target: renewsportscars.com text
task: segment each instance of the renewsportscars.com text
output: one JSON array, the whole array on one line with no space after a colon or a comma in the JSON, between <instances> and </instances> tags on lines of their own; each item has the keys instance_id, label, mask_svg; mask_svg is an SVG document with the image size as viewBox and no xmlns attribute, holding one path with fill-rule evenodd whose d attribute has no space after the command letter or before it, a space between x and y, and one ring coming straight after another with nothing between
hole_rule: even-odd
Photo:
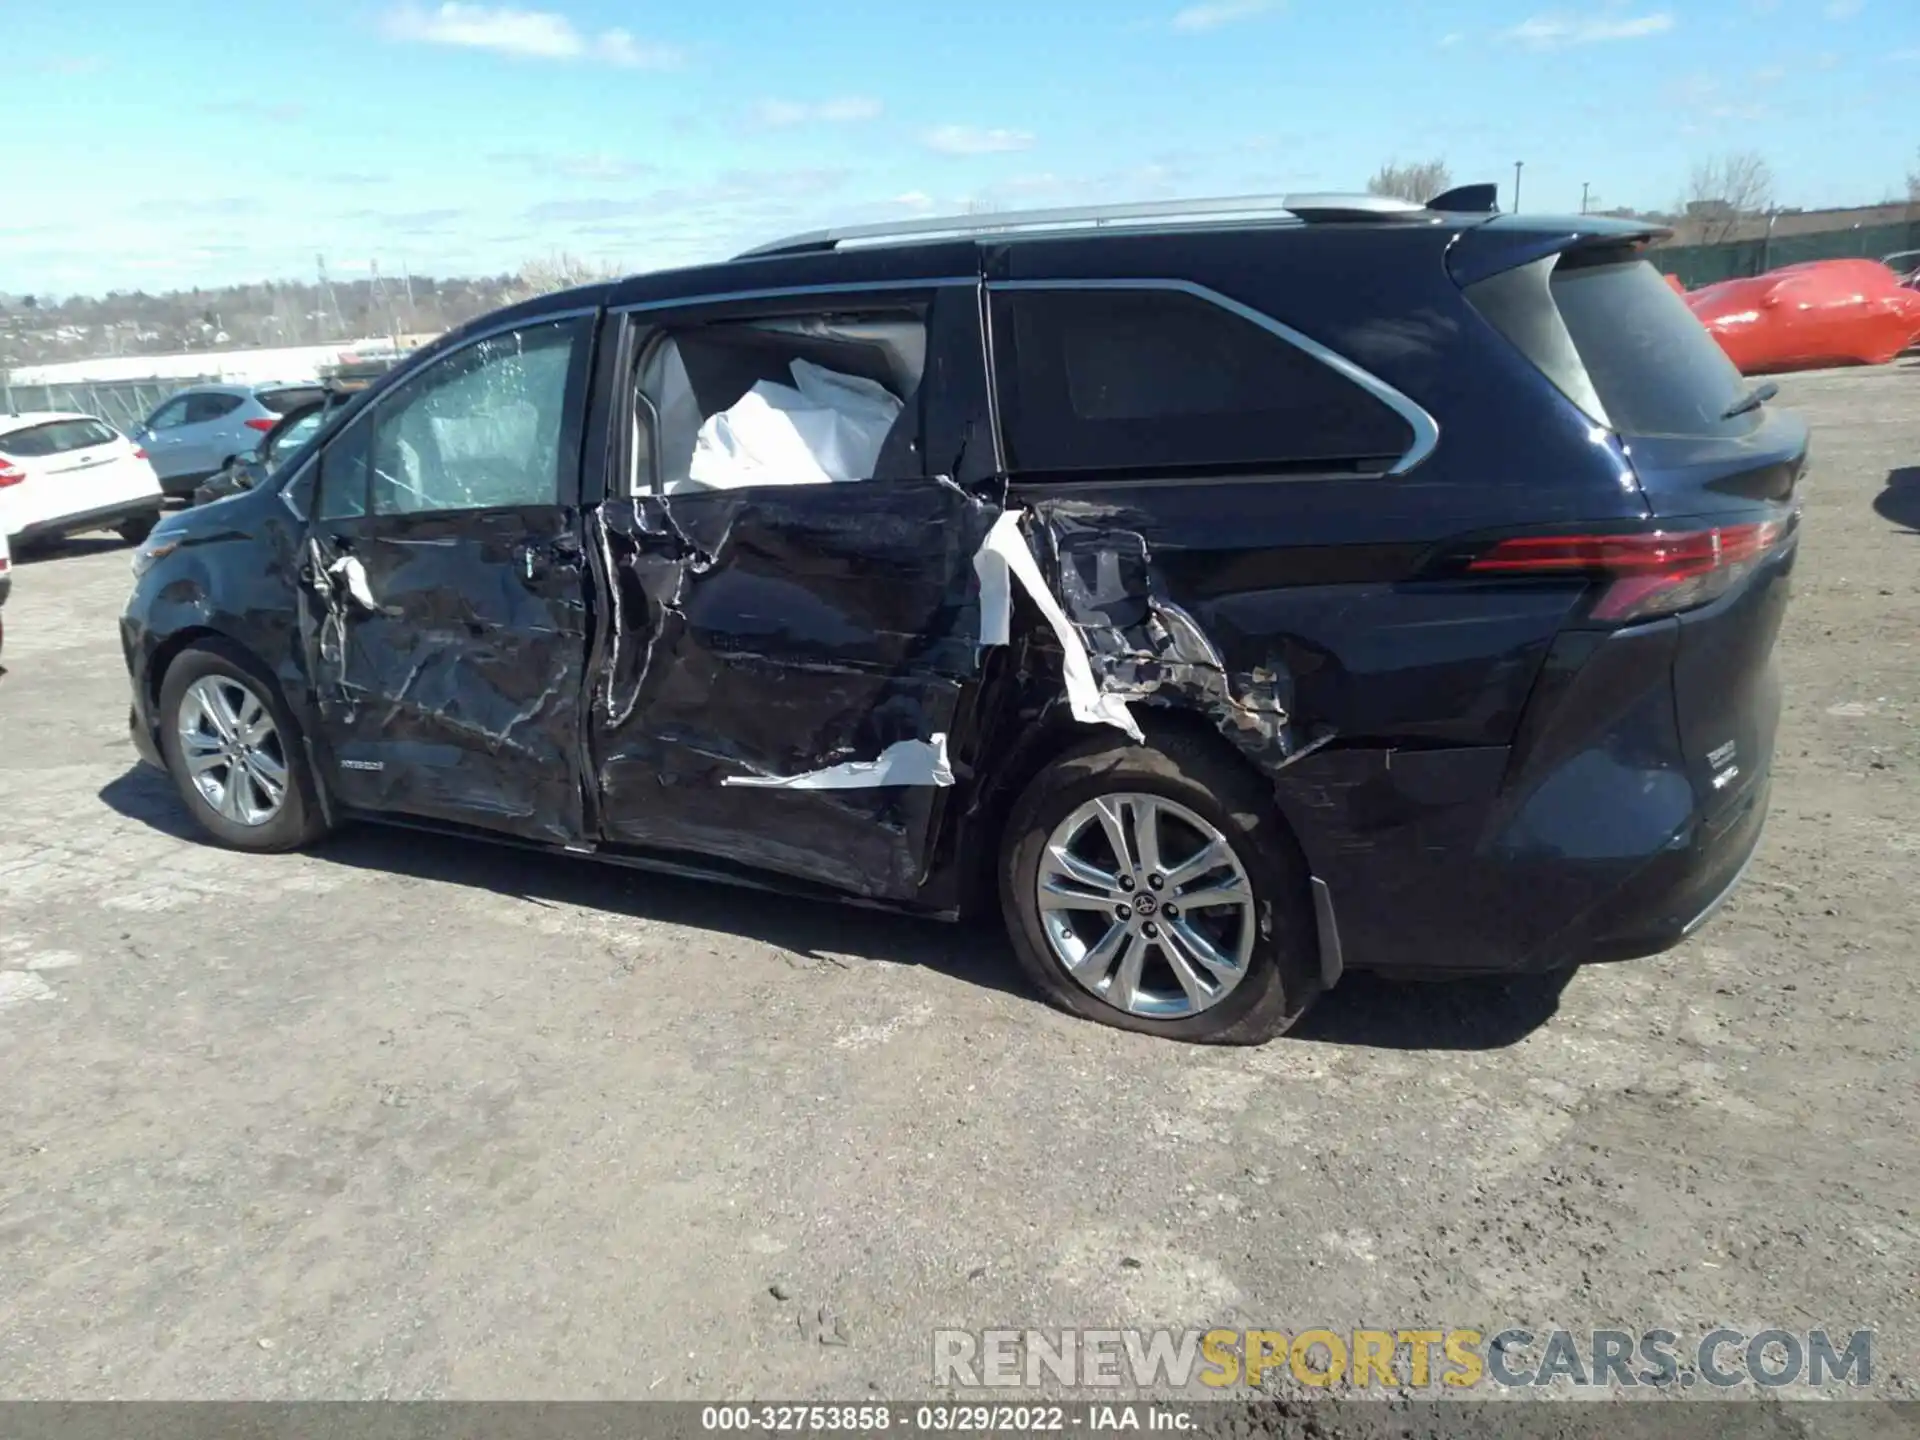
<instances>
[{"instance_id":1,"label":"renewsportscars.com text","mask_svg":"<svg viewBox=\"0 0 1920 1440\"><path fill-rule=\"evenodd\" d=\"M1040 1329L942 1330L933 1334L933 1380L936 1385L973 1388L1065 1386L1096 1389L1255 1388L1287 1376L1308 1387L1395 1390L1555 1387L1773 1389L1792 1385L1866 1387L1872 1377L1872 1331L1713 1330L1690 1340L1666 1329L1588 1331L1417 1327L1392 1329L1214 1330Z\"/></svg>"}]
</instances>

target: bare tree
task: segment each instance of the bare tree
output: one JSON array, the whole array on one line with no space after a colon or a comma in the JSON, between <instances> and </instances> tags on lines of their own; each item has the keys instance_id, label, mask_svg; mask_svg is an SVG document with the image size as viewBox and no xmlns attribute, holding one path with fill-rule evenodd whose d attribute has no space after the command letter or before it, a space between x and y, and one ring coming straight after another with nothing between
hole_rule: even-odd
<instances>
[{"instance_id":1,"label":"bare tree","mask_svg":"<svg viewBox=\"0 0 1920 1440\"><path fill-rule=\"evenodd\" d=\"M1679 207L1687 219L1698 224L1702 243L1719 244L1735 238L1744 220L1765 215L1774 204L1774 178L1769 163L1757 151L1733 152L1697 163L1691 171L1688 189Z\"/></svg>"},{"instance_id":2,"label":"bare tree","mask_svg":"<svg viewBox=\"0 0 1920 1440\"><path fill-rule=\"evenodd\" d=\"M591 261L562 252L555 252L549 256L525 261L518 270L513 288L518 298L527 298L596 282L614 279L625 273L620 267L602 262Z\"/></svg>"},{"instance_id":3,"label":"bare tree","mask_svg":"<svg viewBox=\"0 0 1920 1440\"><path fill-rule=\"evenodd\" d=\"M1371 195L1400 198L1422 205L1451 188L1451 172L1444 159L1436 158L1425 162L1401 163L1394 159L1386 163L1367 181L1367 190Z\"/></svg>"},{"instance_id":4,"label":"bare tree","mask_svg":"<svg viewBox=\"0 0 1920 1440\"><path fill-rule=\"evenodd\" d=\"M1907 179L1908 198L1909 204L1920 204L1920 167L1908 172ZM1920 152L1916 152L1916 160L1920 162Z\"/></svg>"}]
</instances>

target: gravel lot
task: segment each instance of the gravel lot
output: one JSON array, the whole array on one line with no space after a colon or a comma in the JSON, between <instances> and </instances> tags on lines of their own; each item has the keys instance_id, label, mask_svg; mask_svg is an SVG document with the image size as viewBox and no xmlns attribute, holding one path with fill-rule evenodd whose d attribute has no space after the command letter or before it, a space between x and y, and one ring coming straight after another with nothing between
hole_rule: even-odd
<instances>
[{"instance_id":1,"label":"gravel lot","mask_svg":"<svg viewBox=\"0 0 1920 1440\"><path fill-rule=\"evenodd\" d=\"M1797 592L1783 644L1788 690L1767 839L1734 904L1673 954L1548 982L1402 986L1350 976L1295 1035L1253 1052L1176 1047L1070 1021L1027 995L998 936L375 829L344 833L313 855L247 858L197 843L165 780L133 761L114 620L129 583L125 547L96 536L16 566L0 709L0 1397L915 1397L929 1394L933 1327L1109 1325L1603 1327L1877 1330L1873 1392L1920 1398L1920 964L1913 873L1920 850L1920 363L1875 372L1791 377L1782 396L1817 427Z\"/></svg>"}]
</instances>

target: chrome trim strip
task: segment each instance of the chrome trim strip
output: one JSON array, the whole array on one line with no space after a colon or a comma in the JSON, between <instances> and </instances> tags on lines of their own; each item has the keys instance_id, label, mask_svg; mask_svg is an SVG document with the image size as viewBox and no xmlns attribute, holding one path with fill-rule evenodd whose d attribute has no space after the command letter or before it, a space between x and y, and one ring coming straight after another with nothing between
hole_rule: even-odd
<instances>
[{"instance_id":1,"label":"chrome trim strip","mask_svg":"<svg viewBox=\"0 0 1920 1440\"><path fill-rule=\"evenodd\" d=\"M1189 294L1225 309L1292 344L1373 395L1407 422L1413 433L1413 442L1387 474L1402 475L1424 461L1438 444L1439 428L1432 415L1410 398L1345 357L1291 327L1237 300L1194 282L1175 279L1139 278L988 281L989 295L996 291L1067 290L1126 290L1171 291Z\"/></svg>"},{"instance_id":2,"label":"chrome trim strip","mask_svg":"<svg viewBox=\"0 0 1920 1440\"><path fill-rule=\"evenodd\" d=\"M1729 901L1749 870L1757 854L1757 845L1755 853L1749 855L1726 885L1707 903L1705 907L1683 926L1680 935L1682 940L1690 938L1711 920Z\"/></svg>"},{"instance_id":3,"label":"chrome trim strip","mask_svg":"<svg viewBox=\"0 0 1920 1440\"><path fill-rule=\"evenodd\" d=\"M1318 929L1320 978L1324 989L1332 989L1344 973L1344 960L1330 888L1320 877L1309 877Z\"/></svg>"},{"instance_id":4,"label":"chrome trim strip","mask_svg":"<svg viewBox=\"0 0 1920 1440\"><path fill-rule=\"evenodd\" d=\"M995 474L1004 477L1009 474L1000 402L998 392L991 294L987 285L983 281L978 287L976 303L986 394L988 416Z\"/></svg>"},{"instance_id":5,"label":"chrome trim strip","mask_svg":"<svg viewBox=\"0 0 1920 1440\"><path fill-rule=\"evenodd\" d=\"M704 293L668 299L632 302L609 307L609 313L626 315L673 309L688 309L711 305L806 297L812 295L883 293L979 285L982 277L977 275L768 287L756 289Z\"/></svg>"}]
</instances>

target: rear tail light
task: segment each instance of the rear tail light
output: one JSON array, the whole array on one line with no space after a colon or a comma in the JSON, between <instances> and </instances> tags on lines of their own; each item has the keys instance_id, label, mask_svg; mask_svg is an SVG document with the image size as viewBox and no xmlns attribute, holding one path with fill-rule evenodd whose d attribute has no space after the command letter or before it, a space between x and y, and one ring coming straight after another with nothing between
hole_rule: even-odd
<instances>
[{"instance_id":1,"label":"rear tail light","mask_svg":"<svg viewBox=\"0 0 1920 1440\"><path fill-rule=\"evenodd\" d=\"M0 461L0 488L22 483L27 477L26 472L18 466L8 462Z\"/></svg>"},{"instance_id":2,"label":"rear tail light","mask_svg":"<svg viewBox=\"0 0 1920 1440\"><path fill-rule=\"evenodd\" d=\"M144 461L149 459L148 452L142 447L136 446L133 451L133 458Z\"/></svg>"},{"instance_id":3,"label":"rear tail light","mask_svg":"<svg viewBox=\"0 0 1920 1440\"><path fill-rule=\"evenodd\" d=\"M1769 521L1679 532L1514 537L1501 541L1468 564L1470 572L1517 575L1583 575L1608 583L1590 612L1593 619L1624 622L1665 615L1705 604L1730 590L1782 541L1790 527L1785 520Z\"/></svg>"},{"instance_id":4,"label":"rear tail light","mask_svg":"<svg viewBox=\"0 0 1920 1440\"><path fill-rule=\"evenodd\" d=\"M263 433L272 430L277 422L275 419L264 417L248 418L244 423L249 428Z\"/></svg>"}]
</instances>

